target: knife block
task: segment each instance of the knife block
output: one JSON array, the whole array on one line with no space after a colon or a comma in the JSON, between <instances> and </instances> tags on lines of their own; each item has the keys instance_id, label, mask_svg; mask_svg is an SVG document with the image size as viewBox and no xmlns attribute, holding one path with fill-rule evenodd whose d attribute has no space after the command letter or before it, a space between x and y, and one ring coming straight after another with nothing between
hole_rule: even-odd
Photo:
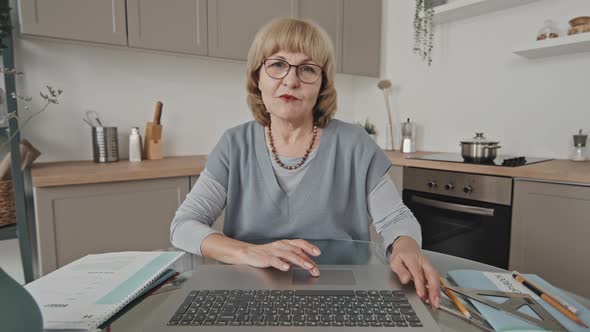
<instances>
[{"instance_id":1,"label":"knife block","mask_svg":"<svg viewBox=\"0 0 590 332\"><path fill-rule=\"evenodd\" d=\"M152 122L146 122L145 140L144 145L143 158L149 160L155 160L163 158L162 153L162 125L157 125Z\"/></svg>"}]
</instances>

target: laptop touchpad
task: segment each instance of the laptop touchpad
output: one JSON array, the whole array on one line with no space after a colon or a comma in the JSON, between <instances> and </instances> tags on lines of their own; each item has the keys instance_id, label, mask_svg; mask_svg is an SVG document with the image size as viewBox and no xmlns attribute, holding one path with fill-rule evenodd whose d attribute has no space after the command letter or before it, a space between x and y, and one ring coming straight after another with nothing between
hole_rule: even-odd
<instances>
[{"instance_id":1,"label":"laptop touchpad","mask_svg":"<svg viewBox=\"0 0 590 332\"><path fill-rule=\"evenodd\" d=\"M342 270L340 269L336 270L324 269L320 270L320 277L315 277L311 276L307 270L299 269L293 269L293 285L298 285L355 285L356 283L353 272L350 270Z\"/></svg>"}]
</instances>

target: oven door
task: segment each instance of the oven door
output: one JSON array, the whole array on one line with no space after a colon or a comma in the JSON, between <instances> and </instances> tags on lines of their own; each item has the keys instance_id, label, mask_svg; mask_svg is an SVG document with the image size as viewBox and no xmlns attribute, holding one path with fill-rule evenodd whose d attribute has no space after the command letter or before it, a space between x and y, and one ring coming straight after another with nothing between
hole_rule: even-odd
<instances>
[{"instance_id":1,"label":"oven door","mask_svg":"<svg viewBox=\"0 0 590 332\"><path fill-rule=\"evenodd\" d=\"M408 190L403 190L403 200L413 213L421 225L424 249L456 256L507 269L508 267L511 219L511 207L507 206Z\"/></svg>"}]
</instances>

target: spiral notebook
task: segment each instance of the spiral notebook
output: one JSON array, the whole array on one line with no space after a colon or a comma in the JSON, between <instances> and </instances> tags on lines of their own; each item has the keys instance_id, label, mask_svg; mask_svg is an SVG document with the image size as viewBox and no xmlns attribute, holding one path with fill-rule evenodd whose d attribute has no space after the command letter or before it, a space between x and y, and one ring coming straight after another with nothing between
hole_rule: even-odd
<instances>
[{"instance_id":1,"label":"spiral notebook","mask_svg":"<svg viewBox=\"0 0 590 332\"><path fill-rule=\"evenodd\" d=\"M106 321L153 284L173 264L185 253L169 251L170 252L122 252L88 255L61 268L25 286L40 307L43 318L44 330L91 330L96 328Z\"/></svg>"}]
</instances>

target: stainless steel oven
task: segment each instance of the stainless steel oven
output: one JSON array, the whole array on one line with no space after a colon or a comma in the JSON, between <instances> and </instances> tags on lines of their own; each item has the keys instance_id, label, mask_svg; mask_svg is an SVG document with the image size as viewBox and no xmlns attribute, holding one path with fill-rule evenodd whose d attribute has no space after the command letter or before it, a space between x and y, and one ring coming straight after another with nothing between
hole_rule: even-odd
<instances>
[{"instance_id":1,"label":"stainless steel oven","mask_svg":"<svg viewBox=\"0 0 590 332\"><path fill-rule=\"evenodd\" d=\"M403 189L403 201L412 211L421 225L423 238L423 248L429 250L469 259L507 269L509 256L511 220L512 182L511 178L466 173L442 171L409 167L404 170Z\"/></svg>"}]
</instances>

